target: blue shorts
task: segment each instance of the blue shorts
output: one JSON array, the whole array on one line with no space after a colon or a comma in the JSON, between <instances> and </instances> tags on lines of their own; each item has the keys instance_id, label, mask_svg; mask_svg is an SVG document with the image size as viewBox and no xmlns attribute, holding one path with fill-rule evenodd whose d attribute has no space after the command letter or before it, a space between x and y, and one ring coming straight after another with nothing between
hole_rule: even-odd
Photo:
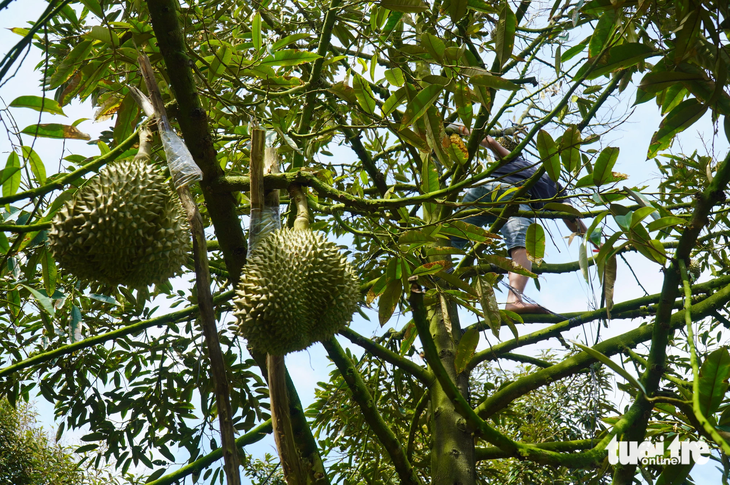
<instances>
[{"instance_id":1,"label":"blue shorts","mask_svg":"<svg viewBox=\"0 0 730 485\"><path fill-rule=\"evenodd\" d=\"M510 217L500 230L509 253L514 248L526 247L526 229L535 221L531 218L519 217ZM488 202L495 201L507 190L515 187L511 185L497 182L489 182L480 186L469 189L464 197L463 202L468 203L480 201ZM463 219L463 221L476 226L489 228L497 219L494 215L475 215ZM453 247L464 248L467 243L466 239L453 237L451 242ZM531 207L527 204L520 204L518 208L522 211L532 211ZM511 199L514 192L505 195L500 200L506 201ZM491 206L502 209L505 205Z\"/></svg>"}]
</instances>

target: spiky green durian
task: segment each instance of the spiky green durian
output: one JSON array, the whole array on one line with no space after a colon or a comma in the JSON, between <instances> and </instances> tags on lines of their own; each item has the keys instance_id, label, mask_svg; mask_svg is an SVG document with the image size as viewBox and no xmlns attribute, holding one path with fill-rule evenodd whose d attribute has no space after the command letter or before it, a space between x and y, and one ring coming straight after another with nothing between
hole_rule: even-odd
<instances>
[{"instance_id":1,"label":"spiky green durian","mask_svg":"<svg viewBox=\"0 0 730 485\"><path fill-rule=\"evenodd\" d=\"M189 226L177 194L173 194L161 173L151 165L142 160L116 162L107 166L78 190L71 200L67 201L54 218L48 238L49 249L60 266L80 279L111 285L125 285L136 289L155 283L161 283L178 272L187 260L190 242Z\"/></svg>"},{"instance_id":2,"label":"spiky green durian","mask_svg":"<svg viewBox=\"0 0 730 485\"><path fill-rule=\"evenodd\" d=\"M277 230L258 243L250 255L234 301L237 308L235 312L240 332L254 349L274 355L281 355L306 348L315 342L328 339L350 322L360 299L359 284L350 265L334 243L327 241L321 233L308 230L295 230L286 228Z\"/></svg>"}]
</instances>

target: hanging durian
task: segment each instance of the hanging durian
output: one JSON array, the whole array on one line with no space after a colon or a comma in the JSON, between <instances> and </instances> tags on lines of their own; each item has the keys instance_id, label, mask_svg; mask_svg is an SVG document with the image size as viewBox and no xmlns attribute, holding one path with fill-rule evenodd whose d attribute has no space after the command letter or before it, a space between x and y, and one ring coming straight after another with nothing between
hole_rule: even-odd
<instances>
[{"instance_id":1,"label":"hanging durian","mask_svg":"<svg viewBox=\"0 0 730 485\"><path fill-rule=\"evenodd\" d=\"M236 312L240 332L256 350L275 355L281 355L306 348L314 342L329 339L350 321L360 299L359 285L351 267L336 245L328 241L320 232L284 228L274 232L258 243L249 258L235 298Z\"/></svg>"},{"instance_id":2,"label":"hanging durian","mask_svg":"<svg viewBox=\"0 0 730 485\"><path fill-rule=\"evenodd\" d=\"M54 217L48 239L49 247L60 266L80 279L111 285L124 285L135 288L142 288L154 283L161 283L178 273L188 257L190 235L188 223L177 195L172 193L162 174L150 164L140 160L116 162L107 166L80 188Z\"/></svg>"}]
</instances>

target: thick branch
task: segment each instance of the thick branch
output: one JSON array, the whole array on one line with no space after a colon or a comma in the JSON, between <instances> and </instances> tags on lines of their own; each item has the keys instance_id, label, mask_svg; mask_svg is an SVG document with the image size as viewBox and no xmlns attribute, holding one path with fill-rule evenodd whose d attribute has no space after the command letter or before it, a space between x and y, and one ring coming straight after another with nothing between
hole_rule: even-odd
<instances>
[{"instance_id":1,"label":"thick branch","mask_svg":"<svg viewBox=\"0 0 730 485\"><path fill-rule=\"evenodd\" d=\"M187 146L204 175L201 187L205 196L206 206L217 235L232 282L237 282L246 257L247 246L236 209L238 204L232 194L214 193L211 189L211 182L222 176L223 171L218 162L208 124L206 113L201 105L185 43L178 19L177 10L178 3L173 0L147 0L153 27L160 50L169 74L170 83L178 103L178 121Z\"/></svg>"},{"instance_id":2,"label":"thick branch","mask_svg":"<svg viewBox=\"0 0 730 485\"><path fill-rule=\"evenodd\" d=\"M366 421L377 437L379 441L388 453L402 484L421 485L421 482L411 465L408 459L399 439L378 412L374 401L359 373L335 338L322 342L330 357L338 368L343 378L352 392L353 399L357 402Z\"/></svg>"},{"instance_id":3,"label":"thick branch","mask_svg":"<svg viewBox=\"0 0 730 485\"><path fill-rule=\"evenodd\" d=\"M404 370L419 380L423 384L428 387L434 382L434 375L427 369L411 361L359 334L347 326L339 333L348 339L353 343L360 346L370 353L391 364Z\"/></svg>"}]
</instances>

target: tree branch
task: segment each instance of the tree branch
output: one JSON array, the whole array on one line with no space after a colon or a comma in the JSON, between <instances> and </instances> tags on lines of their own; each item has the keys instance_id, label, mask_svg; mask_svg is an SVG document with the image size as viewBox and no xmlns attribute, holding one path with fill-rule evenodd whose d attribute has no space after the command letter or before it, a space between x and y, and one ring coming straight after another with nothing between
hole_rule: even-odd
<instances>
[{"instance_id":1,"label":"tree branch","mask_svg":"<svg viewBox=\"0 0 730 485\"><path fill-rule=\"evenodd\" d=\"M322 342L330 357L338 368L343 378L352 392L353 399L357 402L366 421L377 437L382 446L388 453L402 483L412 485L421 485L421 482L411 465L401 444L399 439L393 432L378 412L374 401L359 373L335 338Z\"/></svg>"}]
</instances>

